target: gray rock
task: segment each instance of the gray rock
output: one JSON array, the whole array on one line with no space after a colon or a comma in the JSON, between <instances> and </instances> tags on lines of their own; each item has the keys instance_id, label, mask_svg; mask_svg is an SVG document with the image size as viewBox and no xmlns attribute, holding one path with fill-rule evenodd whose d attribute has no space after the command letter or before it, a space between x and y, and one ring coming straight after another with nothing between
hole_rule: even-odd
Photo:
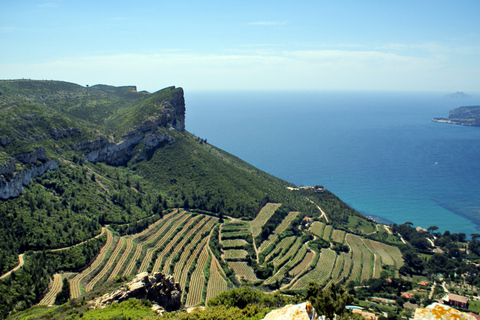
<instances>
[{"instance_id":1,"label":"gray rock","mask_svg":"<svg viewBox=\"0 0 480 320\"><path fill-rule=\"evenodd\" d=\"M10 198L17 197L24 192L23 186L28 186L32 181L32 179L40 176L48 171L53 170L58 168L59 160L49 160L39 165L31 168L23 170L22 172L14 172L12 178L7 180L4 176L0 176L0 198L5 200Z\"/></svg>"},{"instance_id":2,"label":"gray rock","mask_svg":"<svg viewBox=\"0 0 480 320\"><path fill-rule=\"evenodd\" d=\"M108 293L97 299L93 302L94 308L103 308L107 305L113 302L121 302L132 298L141 299L147 299L157 306L155 308L159 312L164 309L165 310L170 311L179 309L181 305L181 297L182 293L181 288L178 282L175 282L173 276L157 272L156 272L149 276L147 272L144 272L137 275L134 279L119 290L112 293Z\"/></svg>"}]
</instances>

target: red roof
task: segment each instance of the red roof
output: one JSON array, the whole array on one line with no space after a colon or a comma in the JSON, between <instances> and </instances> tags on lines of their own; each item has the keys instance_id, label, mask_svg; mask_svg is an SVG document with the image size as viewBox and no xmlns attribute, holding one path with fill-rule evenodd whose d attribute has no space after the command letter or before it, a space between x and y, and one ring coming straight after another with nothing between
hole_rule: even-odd
<instances>
[{"instance_id":1,"label":"red roof","mask_svg":"<svg viewBox=\"0 0 480 320\"><path fill-rule=\"evenodd\" d=\"M401 295L407 298L408 299L409 299L415 295L412 293L406 292L402 292Z\"/></svg>"},{"instance_id":2,"label":"red roof","mask_svg":"<svg viewBox=\"0 0 480 320\"><path fill-rule=\"evenodd\" d=\"M423 281L418 283L420 284L418 285L427 286L429 283L427 281Z\"/></svg>"}]
</instances>

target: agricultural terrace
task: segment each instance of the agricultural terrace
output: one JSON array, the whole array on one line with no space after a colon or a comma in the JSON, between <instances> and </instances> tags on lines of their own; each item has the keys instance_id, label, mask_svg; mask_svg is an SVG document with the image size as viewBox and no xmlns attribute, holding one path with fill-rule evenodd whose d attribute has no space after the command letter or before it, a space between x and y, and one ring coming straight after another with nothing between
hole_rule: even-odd
<instances>
[{"instance_id":1,"label":"agricultural terrace","mask_svg":"<svg viewBox=\"0 0 480 320\"><path fill-rule=\"evenodd\" d=\"M203 226L208 219L204 216L199 216L194 218L189 216L188 222L187 220L184 225L180 225L166 242L165 246L162 251L160 247L156 253L157 255L156 259L153 259L154 265L152 271L161 271L165 273L170 273L170 265L174 256L178 257L173 254L178 254L187 240L192 238L194 231L198 231L198 229L192 229L195 227ZM157 252L161 250L160 254Z\"/></svg>"},{"instance_id":2,"label":"agricultural terrace","mask_svg":"<svg viewBox=\"0 0 480 320\"><path fill-rule=\"evenodd\" d=\"M343 262L343 266L341 272L338 277L336 281L336 283L346 283L350 274L351 274L352 269L353 265L352 252L348 252L350 253L342 253L340 254L344 256Z\"/></svg>"},{"instance_id":3,"label":"agricultural terrace","mask_svg":"<svg viewBox=\"0 0 480 320\"><path fill-rule=\"evenodd\" d=\"M320 257L313 269L302 276L291 286L291 289L296 290L301 290L307 287L308 283L311 281L316 281L321 284L326 285L330 279L330 275L335 264L336 259L337 255L335 251L329 249L325 250L321 250Z\"/></svg>"},{"instance_id":4,"label":"agricultural terrace","mask_svg":"<svg viewBox=\"0 0 480 320\"><path fill-rule=\"evenodd\" d=\"M183 289L189 283L194 286L201 286L190 280L198 259L208 240L210 232L218 221L215 217L200 215L194 215L184 212L175 212L165 216L147 229L138 234L115 239L107 228L107 241L97 257L88 268L73 278L70 282L71 297L76 298L84 292L90 291L98 284L112 279L121 274L125 275L147 271L147 269L157 267L154 271L162 268L175 274ZM204 279L202 283L202 292L199 299L204 299L207 292L207 283ZM186 297L192 304L199 300L197 296ZM212 280L218 283L223 282L213 276ZM201 256L208 255L208 251ZM155 260L152 258L155 252ZM212 289L213 293L218 294Z\"/></svg>"},{"instance_id":5,"label":"agricultural terrace","mask_svg":"<svg viewBox=\"0 0 480 320\"><path fill-rule=\"evenodd\" d=\"M222 271L218 261L213 257L211 261L210 268L210 275L207 287L206 299L205 300L206 304L210 299L217 297L216 296L220 293L228 289L228 284L223 275L223 271Z\"/></svg>"},{"instance_id":6,"label":"agricultural terrace","mask_svg":"<svg viewBox=\"0 0 480 320\"><path fill-rule=\"evenodd\" d=\"M296 276L299 274L310 265L315 255L315 252L311 251L307 251L307 249L305 245L301 247L301 248L297 253L297 254L294 258L290 263L293 267L289 272L290 277L291 276Z\"/></svg>"},{"instance_id":7,"label":"agricultural terrace","mask_svg":"<svg viewBox=\"0 0 480 320\"><path fill-rule=\"evenodd\" d=\"M124 270L119 272L119 275L129 275L133 273L133 270L136 265L136 261L138 261L140 257L143 247L142 243L139 245L133 240L138 239L146 239L143 237L149 237L152 233L155 234L154 230L158 230L158 228L167 228L166 221L172 219L170 218L175 217L180 213L176 210L168 215L164 215L163 219L160 219L156 222L140 233L127 237L127 248L125 253L126 257L123 261L124 265L120 267L120 270ZM127 253L128 245L129 241L132 243L132 247L131 251L135 248L132 254ZM130 262L126 265L124 264L128 261Z\"/></svg>"},{"instance_id":8,"label":"agricultural terrace","mask_svg":"<svg viewBox=\"0 0 480 320\"><path fill-rule=\"evenodd\" d=\"M183 293L185 298L186 288L190 281L196 281L195 279L191 279L191 275L196 265L198 257L208 242L208 237L205 237L196 247L195 249L189 257L181 272L179 280L177 280L180 284Z\"/></svg>"},{"instance_id":9,"label":"agricultural terrace","mask_svg":"<svg viewBox=\"0 0 480 320\"><path fill-rule=\"evenodd\" d=\"M338 243L343 244L345 239L346 232L342 230L340 230L334 229L331 236L331 240Z\"/></svg>"},{"instance_id":10,"label":"agricultural terrace","mask_svg":"<svg viewBox=\"0 0 480 320\"><path fill-rule=\"evenodd\" d=\"M232 260L236 261L241 260L245 260L248 254L247 251L243 250L237 250L233 249L231 250L225 250L224 253L224 259L227 260Z\"/></svg>"},{"instance_id":11,"label":"agricultural terrace","mask_svg":"<svg viewBox=\"0 0 480 320\"><path fill-rule=\"evenodd\" d=\"M240 280L242 279L247 280L252 282L260 280L256 277L254 270L253 271L252 267L248 266L247 262L228 261L228 265L232 268L235 273Z\"/></svg>"},{"instance_id":12,"label":"agricultural terrace","mask_svg":"<svg viewBox=\"0 0 480 320\"><path fill-rule=\"evenodd\" d=\"M288 249L295 241L296 237L292 236L291 237L287 237L282 239L269 254L265 257L265 261L267 262L275 258L280 255L285 249L286 247L288 251Z\"/></svg>"},{"instance_id":13,"label":"agricultural terrace","mask_svg":"<svg viewBox=\"0 0 480 320\"><path fill-rule=\"evenodd\" d=\"M267 203L261 210L257 216L254 220L250 222L251 230L253 237L258 237L260 234L263 226L270 218L281 205L282 204L274 203Z\"/></svg>"},{"instance_id":14,"label":"agricultural terrace","mask_svg":"<svg viewBox=\"0 0 480 320\"><path fill-rule=\"evenodd\" d=\"M243 239L233 239L231 240L223 240L222 243L224 249L234 248L238 248L242 247L247 244L249 243Z\"/></svg>"},{"instance_id":15,"label":"agricultural terrace","mask_svg":"<svg viewBox=\"0 0 480 320\"><path fill-rule=\"evenodd\" d=\"M263 241L261 245L258 249L259 252L263 252L270 244L277 240L277 239L282 232L286 230L297 216L299 212L290 212L286 218L282 221L274 231L268 238L268 240Z\"/></svg>"},{"instance_id":16,"label":"agricultural terrace","mask_svg":"<svg viewBox=\"0 0 480 320\"><path fill-rule=\"evenodd\" d=\"M87 292L91 291L100 279L106 275L111 269L120 252L124 247L124 243L125 241L123 237L118 241L114 251L113 252L110 256L105 264L99 273L86 285L85 290Z\"/></svg>"},{"instance_id":17,"label":"agricultural terrace","mask_svg":"<svg viewBox=\"0 0 480 320\"><path fill-rule=\"evenodd\" d=\"M185 303L186 308L187 307L199 306L202 302L203 293L205 289L205 277L204 270L209 256L209 252L207 246L204 246L199 256L193 272L191 276Z\"/></svg>"},{"instance_id":18,"label":"agricultural terrace","mask_svg":"<svg viewBox=\"0 0 480 320\"><path fill-rule=\"evenodd\" d=\"M363 267L362 260L363 259L362 252L362 247L364 245L360 237L351 234L347 234L346 241L350 248L352 253L351 257L353 266L352 267L351 272L347 281L347 282L352 281L360 281L361 276L362 272L362 265Z\"/></svg>"},{"instance_id":19,"label":"agricultural terrace","mask_svg":"<svg viewBox=\"0 0 480 320\"><path fill-rule=\"evenodd\" d=\"M311 226L309 230L312 233L322 239L324 231L325 227L325 223L316 221L314 221Z\"/></svg>"},{"instance_id":20,"label":"agricultural terrace","mask_svg":"<svg viewBox=\"0 0 480 320\"><path fill-rule=\"evenodd\" d=\"M185 265L187 261L199 244L204 238L203 235L207 230L211 230L216 223L217 219L211 218L207 224L203 227L201 231L196 233L194 237L181 253L177 263L175 263L173 274L176 279L180 279Z\"/></svg>"},{"instance_id":21,"label":"agricultural terrace","mask_svg":"<svg viewBox=\"0 0 480 320\"><path fill-rule=\"evenodd\" d=\"M113 243L113 236L110 230L106 229L107 239L105 244L100 251L98 255L91 265L85 269L71 280L70 281L70 295L72 299L78 298L82 294L81 283L82 280L87 277L94 273L94 272L102 263L108 250L110 250Z\"/></svg>"},{"instance_id":22,"label":"agricultural terrace","mask_svg":"<svg viewBox=\"0 0 480 320\"><path fill-rule=\"evenodd\" d=\"M324 240L329 242L330 240L331 235L333 231L333 227L330 225L326 225L324 229L323 236L322 236Z\"/></svg>"},{"instance_id":23,"label":"agricultural terrace","mask_svg":"<svg viewBox=\"0 0 480 320\"><path fill-rule=\"evenodd\" d=\"M56 296L61 290L63 285L62 280L62 276L59 274L54 274L53 278L53 282L50 283L50 287L48 292L45 296L38 304L39 305L47 306L51 306L54 304Z\"/></svg>"},{"instance_id":24,"label":"agricultural terrace","mask_svg":"<svg viewBox=\"0 0 480 320\"><path fill-rule=\"evenodd\" d=\"M146 252L139 268L136 273L139 273L147 271L151 261L154 252L166 243L176 234L183 225L192 215L183 213L178 219L169 219L167 222L169 225L159 229L155 235L152 241L142 246L144 249L147 245L149 247Z\"/></svg>"},{"instance_id":25,"label":"agricultural terrace","mask_svg":"<svg viewBox=\"0 0 480 320\"><path fill-rule=\"evenodd\" d=\"M276 257L273 261L275 267L277 268L277 267L282 265L293 258L297 252L303 244L301 241L301 238L295 238L284 248L281 254Z\"/></svg>"}]
</instances>

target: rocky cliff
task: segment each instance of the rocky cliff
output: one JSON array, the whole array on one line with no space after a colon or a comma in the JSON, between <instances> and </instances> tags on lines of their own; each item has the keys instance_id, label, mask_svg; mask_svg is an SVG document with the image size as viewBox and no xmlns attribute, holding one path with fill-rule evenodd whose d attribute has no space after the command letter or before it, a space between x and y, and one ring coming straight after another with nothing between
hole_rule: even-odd
<instances>
[{"instance_id":1,"label":"rocky cliff","mask_svg":"<svg viewBox=\"0 0 480 320\"><path fill-rule=\"evenodd\" d=\"M0 199L7 199L18 196L24 192L24 187L29 185L33 179L50 170L56 169L60 160L49 159L46 153L61 155L65 152L76 151L76 157L83 157L92 163L103 162L112 165L125 165L129 160L141 161L163 145L174 141L171 131L185 131L185 105L183 88L170 87L151 94L143 94L137 97L134 104L126 105L112 128L107 129L109 116L97 129L88 131L72 124L82 124L76 118L65 120L70 109L77 107L82 104L74 101L85 96L65 96L65 90L52 90L50 98L45 100L44 95L29 97L49 110L45 111L38 104L34 105L36 113L17 115L17 106L13 104L3 109L2 118L0 122L0 145L3 158L0 164ZM136 87L98 87L106 91L91 98L104 103L110 103L109 107L117 110L115 104L117 100L105 101L101 98L116 92L136 93ZM77 109L76 117L83 115L87 120L91 114L98 118L100 113L94 108L85 107L80 113ZM58 116L49 119L48 116L63 108L63 104L68 105L62 117ZM116 132L127 132L116 142L111 134L112 130ZM39 146L32 151L17 153L20 149L29 149L32 142ZM76 87L72 89L70 84L61 84L72 90L72 94L85 91ZM55 99L59 100L62 107L55 106ZM32 85L39 84L32 81ZM12 120L17 119L19 123Z\"/></svg>"},{"instance_id":2,"label":"rocky cliff","mask_svg":"<svg viewBox=\"0 0 480 320\"><path fill-rule=\"evenodd\" d=\"M85 159L91 162L104 162L110 165L123 165L135 157L136 161L141 161L151 152L163 144L173 142L173 137L168 134L168 130L185 131L185 104L183 90L180 89L174 97L168 100L161 101L158 106L159 111L153 116L149 117L140 124L131 129L128 133L122 136L123 141L116 143L106 138L102 138L83 142L75 146L76 151L85 151Z\"/></svg>"},{"instance_id":3,"label":"rocky cliff","mask_svg":"<svg viewBox=\"0 0 480 320\"><path fill-rule=\"evenodd\" d=\"M24 192L23 186L28 186L32 181L32 179L42 175L48 171L52 170L57 169L60 161L55 159L46 161L40 164L24 170L20 172L15 172L15 165L11 166L2 166L0 170L4 169L7 167L14 170L7 171L3 170L3 174L0 177L0 199L6 200L10 198L17 197ZM8 175L11 178L7 178Z\"/></svg>"}]
</instances>

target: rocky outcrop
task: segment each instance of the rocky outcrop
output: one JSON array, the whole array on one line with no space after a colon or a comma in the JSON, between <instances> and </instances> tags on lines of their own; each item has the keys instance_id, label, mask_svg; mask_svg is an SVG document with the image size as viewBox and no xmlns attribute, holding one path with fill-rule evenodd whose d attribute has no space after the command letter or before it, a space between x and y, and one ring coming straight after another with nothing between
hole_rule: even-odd
<instances>
[{"instance_id":1,"label":"rocky outcrop","mask_svg":"<svg viewBox=\"0 0 480 320\"><path fill-rule=\"evenodd\" d=\"M10 158L5 161L6 163L0 166L0 175L4 175L2 176L13 174L13 173L15 170L15 162L13 158Z\"/></svg>"},{"instance_id":2,"label":"rocky outcrop","mask_svg":"<svg viewBox=\"0 0 480 320\"><path fill-rule=\"evenodd\" d=\"M76 134L81 135L82 133L81 129L74 127L66 129L61 129L57 128L50 132L50 136L55 140L64 139L62 138L67 138Z\"/></svg>"},{"instance_id":3,"label":"rocky outcrop","mask_svg":"<svg viewBox=\"0 0 480 320\"><path fill-rule=\"evenodd\" d=\"M126 134L121 137L125 140L118 143L111 141L106 138L101 138L80 143L75 146L76 151L86 151L85 156L86 160L94 163L99 162L104 162L110 165L123 165L135 157L137 162L143 160L149 153L162 145L173 141L173 137L166 133L169 127L178 131L185 131L185 103L183 94L183 90L180 89L176 95L170 99L159 102L160 113L145 120L139 125L134 127Z\"/></svg>"},{"instance_id":4,"label":"rocky outcrop","mask_svg":"<svg viewBox=\"0 0 480 320\"><path fill-rule=\"evenodd\" d=\"M449 306L437 303L433 303L435 304L430 305L425 308L417 308L414 316L414 320L445 320L449 319L468 320L474 320L476 319L473 315L459 311Z\"/></svg>"},{"instance_id":5,"label":"rocky outcrop","mask_svg":"<svg viewBox=\"0 0 480 320\"><path fill-rule=\"evenodd\" d=\"M94 308L103 308L107 305L113 302L121 302L132 298L141 299L149 299L155 306L156 312L161 313L162 308L168 311L176 310L180 308L181 304L181 288L178 282L175 282L173 276L157 272L156 272L149 276L147 272L144 272L139 274L130 282L120 289L112 293L108 293L97 299L93 303Z\"/></svg>"},{"instance_id":6,"label":"rocky outcrop","mask_svg":"<svg viewBox=\"0 0 480 320\"><path fill-rule=\"evenodd\" d=\"M288 305L282 308L274 310L267 314L262 320L307 320L318 319L313 308L309 302L299 304L295 305Z\"/></svg>"},{"instance_id":7,"label":"rocky outcrop","mask_svg":"<svg viewBox=\"0 0 480 320\"><path fill-rule=\"evenodd\" d=\"M3 137L1 138L0 139L0 145L3 147L7 146L9 144L13 141L11 138L7 137Z\"/></svg>"},{"instance_id":8,"label":"rocky outcrop","mask_svg":"<svg viewBox=\"0 0 480 320\"><path fill-rule=\"evenodd\" d=\"M32 181L32 179L40 176L48 171L53 170L58 168L59 160L48 160L37 166L34 166L28 169L26 168L20 172L9 172L14 175L10 178L6 178L4 175L0 176L0 198L5 200L10 198L17 197L24 192L23 186L28 186Z\"/></svg>"},{"instance_id":9,"label":"rocky outcrop","mask_svg":"<svg viewBox=\"0 0 480 320\"><path fill-rule=\"evenodd\" d=\"M46 152L44 148L38 148L31 152L27 152L14 155L15 158L24 164L36 164L38 161L43 162L47 161L48 159L46 155Z\"/></svg>"}]
</instances>

